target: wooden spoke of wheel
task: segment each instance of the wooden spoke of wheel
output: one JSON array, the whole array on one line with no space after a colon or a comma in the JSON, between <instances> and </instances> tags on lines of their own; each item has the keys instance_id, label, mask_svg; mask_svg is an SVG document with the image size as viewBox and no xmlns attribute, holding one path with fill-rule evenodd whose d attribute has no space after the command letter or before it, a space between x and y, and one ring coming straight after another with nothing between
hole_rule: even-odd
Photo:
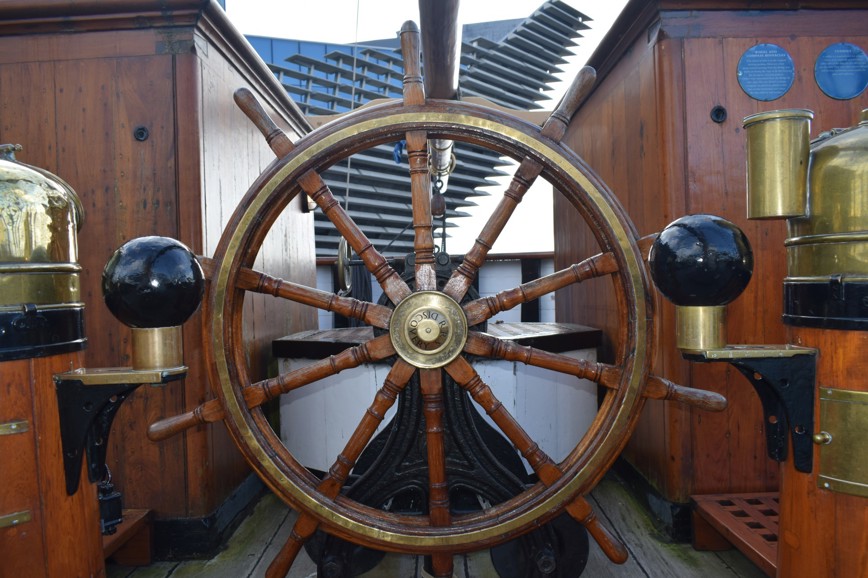
<instances>
[{"instance_id":1,"label":"wooden spoke of wheel","mask_svg":"<svg viewBox=\"0 0 868 578\"><path fill-rule=\"evenodd\" d=\"M408 286L375 248L368 238L343 209L319 174L311 169L299 177L298 183L304 192L313 199L361 259L370 273L374 276L392 302L396 304L411 293ZM234 94L236 103L260 131L275 154L280 158L284 158L294 150L294 145L266 113L253 94L248 89L240 89Z\"/></svg>"},{"instance_id":2,"label":"wooden spoke of wheel","mask_svg":"<svg viewBox=\"0 0 868 578\"><path fill-rule=\"evenodd\" d=\"M459 386L467 391L475 402L481 406L527 461L533 469L547 485L553 480L551 470L557 466L530 437L496 397L489 387L467 361L463 357L459 357L454 361L446 366L446 370Z\"/></svg>"},{"instance_id":3,"label":"wooden spoke of wheel","mask_svg":"<svg viewBox=\"0 0 868 578\"><path fill-rule=\"evenodd\" d=\"M428 155L427 134L423 131L410 131L405 134L411 184L411 193L414 236L415 270L416 290L436 290L436 279L430 195L430 175L428 165ZM400 38L404 63L403 98L405 105L420 105L425 103L424 85L421 71L420 33L417 25L409 20L402 26Z\"/></svg>"},{"instance_id":4,"label":"wooden spoke of wheel","mask_svg":"<svg viewBox=\"0 0 868 578\"><path fill-rule=\"evenodd\" d=\"M502 291L492 296L479 298L463 306L464 311L467 317L468 326L473 326L486 320L500 312L508 310L520 304L535 300L542 296L572 284L614 273L618 270L617 261L612 253L602 253L554 273L524 284L512 289Z\"/></svg>"},{"instance_id":5,"label":"wooden spoke of wheel","mask_svg":"<svg viewBox=\"0 0 868 578\"><path fill-rule=\"evenodd\" d=\"M346 317L358 319L369 325L384 329L388 329L391 316L391 309L387 307L373 303L334 294L266 275L248 268L240 268L239 273L237 287L241 289L267 294L287 299L324 310L337 313Z\"/></svg>"},{"instance_id":6,"label":"wooden spoke of wheel","mask_svg":"<svg viewBox=\"0 0 868 578\"><path fill-rule=\"evenodd\" d=\"M341 452L323 480L317 487L318 491L330 498L335 498L339 493L361 453L370 441L389 409L393 406L401 392L405 388L416 368L399 358L392 367L384 381L383 385L378 391L373 402L352 434Z\"/></svg>"},{"instance_id":7,"label":"wooden spoke of wheel","mask_svg":"<svg viewBox=\"0 0 868 578\"><path fill-rule=\"evenodd\" d=\"M621 377L621 372L620 368L597 362L577 359L531 347L519 345L509 340L502 340L481 332L469 332L464 351L471 354L485 357L515 361L575 376L582 379L587 379L609 388L617 388Z\"/></svg>"},{"instance_id":8,"label":"wooden spoke of wheel","mask_svg":"<svg viewBox=\"0 0 868 578\"><path fill-rule=\"evenodd\" d=\"M301 187L317 204L321 209L326 217L330 220L363 262L368 270L375 278L392 302L397 304L411 293L410 289L379 251L373 245L364 233L341 206L319 174L312 170L303 174L298 180Z\"/></svg>"},{"instance_id":9,"label":"wooden spoke of wheel","mask_svg":"<svg viewBox=\"0 0 868 578\"><path fill-rule=\"evenodd\" d=\"M406 134L407 150L410 169L412 208L414 236L415 270L416 290L421 291L436 290L436 279L434 249L434 242L432 230L431 202L430 195L430 176L428 166L427 133L420 131L410 131Z\"/></svg>"},{"instance_id":10,"label":"wooden spoke of wheel","mask_svg":"<svg viewBox=\"0 0 868 578\"><path fill-rule=\"evenodd\" d=\"M617 389L620 385L623 373L621 368L606 364L577 359L567 356L544 351L530 346L523 346L508 340L501 340L483 333L471 332L468 336L464 351L475 355L511 361L516 361L589 380L609 389ZM650 375L642 396L652 399L677 401L707 411L721 411L726 408L727 402L725 397L715 392L681 386L659 376Z\"/></svg>"},{"instance_id":11,"label":"wooden spoke of wheel","mask_svg":"<svg viewBox=\"0 0 868 578\"><path fill-rule=\"evenodd\" d=\"M421 369L420 374L420 389L423 400L423 412L425 419L429 483L429 515L432 526L444 527L450 525L451 518L446 467L446 456L443 431L444 402L443 398L442 375L440 369ZM452 576L452 556L448 554L436 554L432 556L433 575L438 578Z\"/></svg>"},{"instance_id":12,"label":"wooden spoke of wheel","mask_svg":"<svg viewBox=\"0 0 868 578\"><path fill-rule=\"evenodd\" d=\"M317 491L331 499L337 498L358 458L371 439L387 413L409 381L416 368L400 359L392 366L374 400L326 475L317 487ZM266 574L266 578L282 578L287 574L303 544L313 535L319 524L313 516L302 511L294 525L287 541L270 565Z\"/></svg>"},{"instance_id":13,"label":"wooden spoke of wheel","mask_svg":"<svg viewBox=\"0 0 868 578\"><path fill-rule=\"evenodd\" d=\"M542 171L542 164L526 156L520 164L502 198L484 226L481 233L454 272L443 291L459 303L475 278L487 255L525 194ZM541 135L557 142L561 140L572 117L593 86L596 79L595 69L586 66L580 70L557 107L545 122L541 130Z\"/></svg>"},{"instance_id":14,"label":"wooden spoke of wheel","mask_svg":"<svg viewBox=\"0 0 868 578\"><path fill-rule=\"evenodd\" d=\"M466 390L475 402L481 406L531 466L543 484L550 486L564 475L557 465L525 431L492 392L490 388L463 357L459 357L445 368L459 386ZM602 526L585 499L579 495L566 509L574 518L585 526L609 558L615 563L623 563L627 558L626 548L607 529Z\"/></svg>"},{"instance_id":15,"label":"wooden spoke of wheel","mask_svg":"<svg viewBox=\"0 0 868 578\"><path fill-rule=\"evenodd\" d=\"M471 248L466 254L462 262L455 270L443 290L447 295L460 302L469 287L475 278L479 269L485 261L486 257L514 211L526 192L542 170L542 165L526 157L520 164L502 198L483 227L482 231Z\"/></svg>"},{"instance_id":16,"label":"wooden spoke of wheel","mask_svg":"<svg viewBox=\"0 0 868 578\"><path fill-rule=\"evenodd\" d=\"M264 380L242 387L241 391L247 407L252 409L280 395L351 368L364 364L382 360L396 353L387 334L375 338L365 343L347 349L338 354L282 375ZM221 420L225 417L223 406L219 399L212 399L189 412L154 422L148 429L148 437L153 441L163 440L192 427Z\"/></svg>"},{"instance_id":17,"label":"wooden spoke of wheel","mask_svg":"<svg viewBox=\"0 0 868 578\"><path fill-rule=\"evenodd\" d=\"M371 326L388 329L391 312L390 308L380 305L334 294L281 279L242 266L239 270L236 287L240 289L271 295L339 314L348 317L358 319ZM213 258L198 257L206 279L210 278L214 268Z\"/></svg>"}]
</instances>

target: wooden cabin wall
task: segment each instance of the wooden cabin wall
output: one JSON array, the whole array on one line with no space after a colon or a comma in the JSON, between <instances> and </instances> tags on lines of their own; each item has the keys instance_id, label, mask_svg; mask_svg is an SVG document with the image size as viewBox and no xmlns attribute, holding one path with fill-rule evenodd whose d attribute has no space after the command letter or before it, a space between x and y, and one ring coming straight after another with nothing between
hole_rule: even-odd
<instances>
[{"instance_id":1,"label":"wooden cabin wall","mask_svg":"<svg viewBox=\"0 0 868 578\"><path fill-rule=\"evenodd\" d=\"M242 85L252 88L278 123L295 138L308 127L296 108L215 3L175 1L152 3L106 2L76 10L57 2L9 3L0 13L0 140L24 145L18 159L53 171L74 186L85 208L85 220L79 235L82 293L86 306L87 349L84 364L89 367L130 366L130 333L104 306L100 290L102 268L113 251L126 240L143 235L163 235L180 239L196 253L211 256L224 226L242 195L274 156L256 129L234 105L231 94ZM157 388L142 386L120 408L112 430L108 464L127 507L153 508L159 518L203 517L214 511L250 472L221 424L197 428L163 442L149 442L145 431L152 421L188 411L214 396L207 377L203 348L207 334L200 311L184 327L185 360L190 369L187 379ZM315 285L312 215L303 214L295 202L275 227L256 264L274 276ZM252 371L261 376L272 370L269 352L273 338L315 327L315 313L281 301L251 298L248 325ZM136 127L147 127L150 136L141 142L134 137Z\"/></svg>"},{"instance_id":2,"label":"wooden cabin wall","mask_svg":"<svg viewBox=\"0 0 868 578\"><path fill-rule=\"evenodd\" d=\"M668 48L651 43L637 42L612 73L605 78L576 115L564 141L583 157L600 176L624 206L640 236L657 230L683 212L683 162L676 143L666 138L667 124L680 116L680 100L657 94L660 87L675 87L682 71L669 57ZM689 416L680 405L648 401L625 455L659 489L670 487L683 472L677 468L653 468L655 461L665 462L665 454L684 455L688 449L685 428ZM599 357L612 362L616 344L612 343L622 322L617 313L617 305L606 280L571 287L556 294L556 318L560 321L572 320L603 329L605 337ZM590 232L577 215L566 208L563 198L555 197L555 268L560 269L598 251ZM687 380L687 365L665 347L658 347L655 363L656 371L683 383ZM656 301L657 321L655 328L659 342L671 310L660 307L659 297Z\"/></svg>"},{"instance_id":3,"label":"wooden cabin wall","mask_svg":"<svg viewBox=\"0 0 868 578\"><path fill-rule=\"evenodd\" d=\"M783 108L810 108L816 113L812 136L830 128L852 126L858 119L858 111L868 105L865 94L847 102L826 97L813 81L814 58L830 44L847 40L868 49L868 30L864 25L864 12L841 10L746 11L746 3L720 2L727 10L668 11L669 2L648 3L615 24L614 35L622 40L609 54L596 53L594 65L603 72L597 88L575 117L565 140L599 173L628 211L640 235L652 234L683 214L711 213L726 217L744 230L753 245L755 265L753 280L743 295L729 306L727 338L730 343L785 343L782 322L782 281L786 273L785 222L746 220L744 117L757 112ZM717 414L693 410L673 402L649 401L624 456L668 501L684 503L692 493L739 492L777 489L779 465L767 458L762 413L757 395L743 376L726 364L691 364L682 360L674 345L674 307L657 294L655 332L659 343L653 371L681 384L721 392L730 401L727 410ZM765 42L779 44L793 56L797 77L788 94L773 102L756 102L741 90L736 75L738 60L748 47ZM603 328L612 337L619 323L611 297L601 281L557 294L557 321L582 323ZM596 246L581 224L557 198L554 211L556 267L564 267L592 254ZM728 118L720 125L711 120L710 111L717 104L726 108ZM603 356L611 356L612 347L604 347Z\"/></svg>"}]
</instances>

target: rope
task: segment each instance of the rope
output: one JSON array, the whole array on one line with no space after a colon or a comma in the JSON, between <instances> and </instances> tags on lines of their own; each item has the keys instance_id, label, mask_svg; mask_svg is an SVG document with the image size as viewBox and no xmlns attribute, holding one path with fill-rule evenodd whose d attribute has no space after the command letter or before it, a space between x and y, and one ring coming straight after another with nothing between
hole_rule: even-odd
<instances>
[{"instance_id":1,"label":"rope","mask_svg":"<svg viewBox=\"0 0 868 578\"><path fill-rule=\"evenodd\" d=\"M352 53L353 57L352 64L350 113L354 110L355 105L355 101L357 73L357 61L358 41L360 13L360 0L356 0L356 8L355 23L354 40ZM345 189L344 210L349 212L350 188L351 156L347 158L347 170L345 184Z\"/></svg>"}]
</instances>

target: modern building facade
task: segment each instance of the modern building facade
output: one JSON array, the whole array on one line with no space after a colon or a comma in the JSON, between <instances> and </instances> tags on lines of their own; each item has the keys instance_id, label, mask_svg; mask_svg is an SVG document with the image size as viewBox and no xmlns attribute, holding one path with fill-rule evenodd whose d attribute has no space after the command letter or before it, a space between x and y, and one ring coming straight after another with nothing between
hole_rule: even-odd
<instances>
[{"instance_id":1,"label":"modern building facade","mask_svg":"<svg viewBox=\"0 0 868 578\"><path fill-rule=\"evenodd\" d=\"M589 17L560 0L546 0L528 18L466 25L463 30L459 79L460 97L479 96L501 106L524 111L551 107L548 94L577 39L588 27ZM246 37L303 112L310 116L345 113L373 100L384 98L400 98L402 93L403 62L397 37L345 45L252 36ZM350 214L381 252L390 257L401 257L412 251L413 240L408 165L399 143L377 147L356 155L324 172L324 179ZM496 152L458 142L455 148L456 168L449 178L445 195L447 227L457 226L456 219L468 214L463 210L475 204L473 199L487 193L479 188L495 184L492 178L503 173L498 169L506 163ZM339 235L325 216L317 212L315 219L317 256L325 258L337 255ZM442 223L435 223L438 242L442 242Z\"/></svg>"}]
</instances>

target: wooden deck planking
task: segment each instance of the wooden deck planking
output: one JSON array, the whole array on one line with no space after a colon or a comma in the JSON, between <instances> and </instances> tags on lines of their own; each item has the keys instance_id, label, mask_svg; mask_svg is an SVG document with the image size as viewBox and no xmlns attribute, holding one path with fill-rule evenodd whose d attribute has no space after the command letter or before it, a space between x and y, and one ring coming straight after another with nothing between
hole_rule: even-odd
<instances>
[{"instance_id":1,"label":"wooden deck planking","mask_svg":"<svg viewBox=\"0 0 868 578\"><path fill-rule=\"evenodd\" d=\"M630 553L628 561L620 566L611 564L596 544L591 542L588 565L582 575L597 578L654 578L662 576L676 576L683 578L764 578L765 574L736 550L720 552L696 552L689 544L673 543L656 529L647 512L615 477L607 476L592 493L591 501L603 522L623 540ZM239 527L223 551L210 560L198 560L179 562L158 562L143 568L130 568L109 564L107 578L260 578L288 536L297 515L271 494L267 494L258 503L251 514ZM414 557L389 554L377 568L365 574L360 578L424 578L421 562ZM487 551L455 557L455 578L496 578ZM316 578L316 565L302 552L289 574L289 578Z\"/></svg>"},{"instance_id":2,"label":"wooden deck planking","mask_svg":"<svg viewBox=\"0 0 868 578\"><path fill-rule=\"evenodd\" d=\"M619 567L608 562L598 548L592 545L590 558L586 572L595 564L590 576L637 577L655 577L666 576L716 578L764 578L765 574L738 552L734 550L719 552L698 552L689 544L675 543L657 529L648 512L623 485L611 476L607 476L592 493L592 502L607 526L614 531L627 547L630 557L626 564Z\"/></svg>"},{"instance_id":3,"label":"wooden deck planking","mask_svg":"<svg viewBox=\"0 0 868 578\"><path fill-rule=\"evenodd\" d=\"M269 538L267 542L263 541L260 546L265 548L250 577L260 577L265 576L265 572L271 562L286 542L297 518L297 513L291 510L274 495L269 493L260 502L257 506L257 510L266 502L265 508L277 510L283 513L283 519L277 527L264 527L262 533ZM306 578L310 576L316 577L316 564L302 551L294 564L290 573L290 578Z\"/></svg>"}]
</instances>

